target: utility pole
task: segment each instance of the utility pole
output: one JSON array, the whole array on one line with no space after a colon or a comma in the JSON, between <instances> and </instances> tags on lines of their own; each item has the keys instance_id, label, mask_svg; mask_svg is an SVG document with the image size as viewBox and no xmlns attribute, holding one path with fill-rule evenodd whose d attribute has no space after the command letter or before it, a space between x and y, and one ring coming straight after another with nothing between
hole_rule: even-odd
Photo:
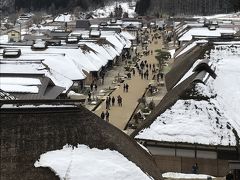
<instances>
[{"instance_id":1,"label":"utility pole","mask_svg":"<svg viewBox=\"0 0 240 180\"><path fill-rule=\"evenodd\" d=\"M0 0L0 28L2 27L3 13L2 9L3 7L3 0ZM1 35L2 30L0 29L0 38L2 34ZM0 43L1 45L1 41Z\"/></svg>"}]
</instances>

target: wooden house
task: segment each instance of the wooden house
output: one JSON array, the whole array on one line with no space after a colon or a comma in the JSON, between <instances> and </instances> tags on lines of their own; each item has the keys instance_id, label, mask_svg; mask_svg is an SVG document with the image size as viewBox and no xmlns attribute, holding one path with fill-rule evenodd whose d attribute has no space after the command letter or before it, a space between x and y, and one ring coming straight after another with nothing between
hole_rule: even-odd
<instances>
[{"instance_id":1,"label":"wooden house","mask_svg":"<svg viewBox=\"0 0 240 180\"><path fill-rule=\"evenodd\" d=\"M20 42L21 40L21 33L19 31L13 30L9 30L11 31L8 31L7 35L8 33L8 41L11 42Z\"/></svg>"}]
</instances>

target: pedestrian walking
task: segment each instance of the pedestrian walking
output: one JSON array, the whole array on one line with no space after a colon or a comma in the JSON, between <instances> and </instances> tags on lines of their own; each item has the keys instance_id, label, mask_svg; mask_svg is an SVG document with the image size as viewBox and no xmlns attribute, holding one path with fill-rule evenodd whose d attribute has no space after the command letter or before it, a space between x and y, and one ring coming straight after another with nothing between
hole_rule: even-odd
<instances>
[{"instance_id":1,"label":"pedestrian walking","mask_svg":"<svg viewBox=\"0 0 240 180\"><path fill-rule=\"evenodd\" d=\"M113 95L112 100L112 106L114 106L115 102L115 97Z\"/></svg>"},{"instance_id":2,"label":"pedestrian walking","mask_svg":"<svg viewBox=\"0 0 240 180\"><path fill-rule=\"evenodd\" d=\"M109 97L107 97L106 102L106 109L109 110L110 109L110 105L109 102L110 104Z\"/></svg>"},{"instance_id":3,"label":"pedestrian walking","mask_svg":"<svg viewBox=\"0 0 240 180\"><path fill-rule=\"evenodd\" d=\"M198 172L198 164L196 162L192 167L192 172L193 174L197 174Z\"/></svg>"},{"instance_id":4,"label":"pedestrian walking","mask_svg":"<svg viewBox=\"0 0 240 180\"><path fill-rule=\"evenodd\" d=\"M149 64L149 67L151 71L151 64Z\"/></svg>"},{"instance_id":5,"label":"pedestrian walking","mask_svg":"<svg viewBox=\"0 0 240 180\"><path fill-rule=\"evenodd\" d=\"M112 97L108 96L108 100L109 108L111 105L111 98Z\"/></svg>"},{"instance_id":6,"label":"pedestrian walking","mask_svg":"<svg viewBox=\"0 0 240 180\"><path fill-rule=\"evenodd\" d=\"M141 79L143 79L144 75L143 71L141 71Z\"/></svg>"},{"instance_id":7,"label":"pedestrian walking","mask_svg":"<svg viewBox=\"0 0 240 180\"><path fill-rule=\"evenodd\" d=\"M133 76L135 76L135 69L133 69L132 72L133 72Z\"/></svg>"},{"instance_id":8,"label":"pedestrian walking","mask_svg":"<svg viewBox=\"0 0 240 180\"><path fill-rule=\"evenodd\" d=\"M93 91L93 83L91 83L90 86L91 91Z\"/></svg>"},{"instance_id":9,"label":"pedestrian walking","mask_svg":"<svg viewBox=\"0 0 240 180\"><path fill-rule=\"evenodd\" d=\"M109 113L107 109L105 115L106 117L106 121L109 122Z\"/></svg>"},{"instance_id":10,"label":"pedestrian walking","mask_svg":"<svg viewBox=\"0 0 240 180\"><path fill-rule=\"evenodd\" d=\"M125 87L126 87L126 92L128 92L129 86L127 83Z\"/></svg>"},{"instance_id":11,"label":"pedestrian walking","mask_svg":"<svg viewBox=\"0 0 240 180\"><path fill-rule=\"evenodd\" d=\"M122 108L122 97L120 95L120 105Z\"/></svg>"},{"instance_id":12,"label":"pedestrian walking","mask_svg":"<svg viewBox=\"0 0 240 180\"><path fill-rule=\"evenodd\" d=\"M124 84L123 88L123 92L126 92L126 84Z\"/></svg>"},{"instance_id":13,"label":"pedestrian walking","mask_svg":"<svg viewBox=\"0 0 240 180\"><path fill-rule=\"evenodd\" d=\"M96 82L94 86L95 90L96 92L97 90L97 86Z\"/></svg>"},{"instance_id":14,"label":"pedestrian walking","mask_svg":"<svg viewBox=\"0 0 240 180\"><path fill-rule=\"evenodd\" d=\"M160 74L161 80L163 80L164 74L161 72Z\"/></svg>"},{"instance_id":15,"label":"pedestrian walking","mask_svg":"<svg viewBox=\"0 0 240 180\"><path fill-rule=\"evenodd\" d=\"M105 113L102 111L101 115L101 119L103 119L104 121L105 117Z\"/></svg>"},{"instance_id":16,"label":"pedestrian walking","mask_svg":"<svg viewBox=\"0 0 240 180\"><path fill-rule=\"evenodd\" d=\"M122 97L120 95L117 97L118 105L121 106L122 106Z\"/></svg>"},{"instance_id":17,"label":"pedestrian walking","mask_svg":"<svg viewBox=\"0 0 240 180\"><path fill-rule=\"evenodd\" d=\"M91 100L91 91L88 91L88 99Z\"/></svg>"},{"instance_id":18,"label":"pedestrian walking","mask_svg":"<svg viewBox=\"0 0 240 180\"><path fill-rule=\"evenodd\" d=\"M231 171L226 175L226 180L233 180L234 178L234 177Z\"/></svg>"}]
</instances>

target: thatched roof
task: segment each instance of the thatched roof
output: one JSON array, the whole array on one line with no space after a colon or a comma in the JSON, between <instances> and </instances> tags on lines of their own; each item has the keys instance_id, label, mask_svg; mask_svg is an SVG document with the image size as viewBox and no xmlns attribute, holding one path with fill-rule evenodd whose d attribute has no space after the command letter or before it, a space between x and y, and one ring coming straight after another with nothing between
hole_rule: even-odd
<instances>
[{"instance_id":1,"label":"thatched roof","mask_svg":"<svg viewBox=\"0 0 240 180\"><path fill-rule=\"evenodd\" d=\"M182 55L175 59L174 63L171 70L167 73L165 78L167 90L169 91L170 90L179 82L181 78L185 75L195 62L198 59L203 56L206 51L209 47L209 45L208 44L200 46L201 45L199 45L193 48L193 49L182 56Z\"/></svg>"},{"instance_id":2,"label":"thatched roof","mask_svg":"<svg viewBox=\"0 0 240 180\"><path fill-rule=\"evenodd\" d=\"M161 179L155 163L151 156L144 150L131 138L110 124L104 121L94 114L81 106L58 106L45 106L37 108L33 106L22 108L4 108L4 106L0 109L1 135L1 171L0 175L2 180L21 179L52 179L58 179L49 169L43 168L35 168L34 163L40 156L42 154L48 151L60 149L67 144L71 145L84 144L92 148L95 147L100 149L104 149L108 148L119 152L142 169L142 171L157 179ZM25 102L23 101L11 101L19 106L19 102ZM49 104L49 101L43 102L39 104ZM6 101L0 101L1 105L5 104ZM37 102L38 101L33 101L29 103Z\"/></svg>"}]
</instances>

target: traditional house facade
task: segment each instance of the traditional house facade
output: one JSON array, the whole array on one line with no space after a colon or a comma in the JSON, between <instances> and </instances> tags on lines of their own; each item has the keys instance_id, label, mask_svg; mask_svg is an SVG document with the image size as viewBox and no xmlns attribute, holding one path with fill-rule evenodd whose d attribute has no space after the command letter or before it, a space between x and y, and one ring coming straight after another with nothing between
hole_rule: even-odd
<instances>
[{"instance_id":1,"label":"traditional house facade","mask_svg":"<svg viewBox=\"0 0 240 180\"><path fill-rule=\"evenodd\" d=\"M21 33L18 31L14 30L10 30L9 32L8 30L8 41L11 42L20 42L21 40Z\"/></svg>"}]
</instances>

